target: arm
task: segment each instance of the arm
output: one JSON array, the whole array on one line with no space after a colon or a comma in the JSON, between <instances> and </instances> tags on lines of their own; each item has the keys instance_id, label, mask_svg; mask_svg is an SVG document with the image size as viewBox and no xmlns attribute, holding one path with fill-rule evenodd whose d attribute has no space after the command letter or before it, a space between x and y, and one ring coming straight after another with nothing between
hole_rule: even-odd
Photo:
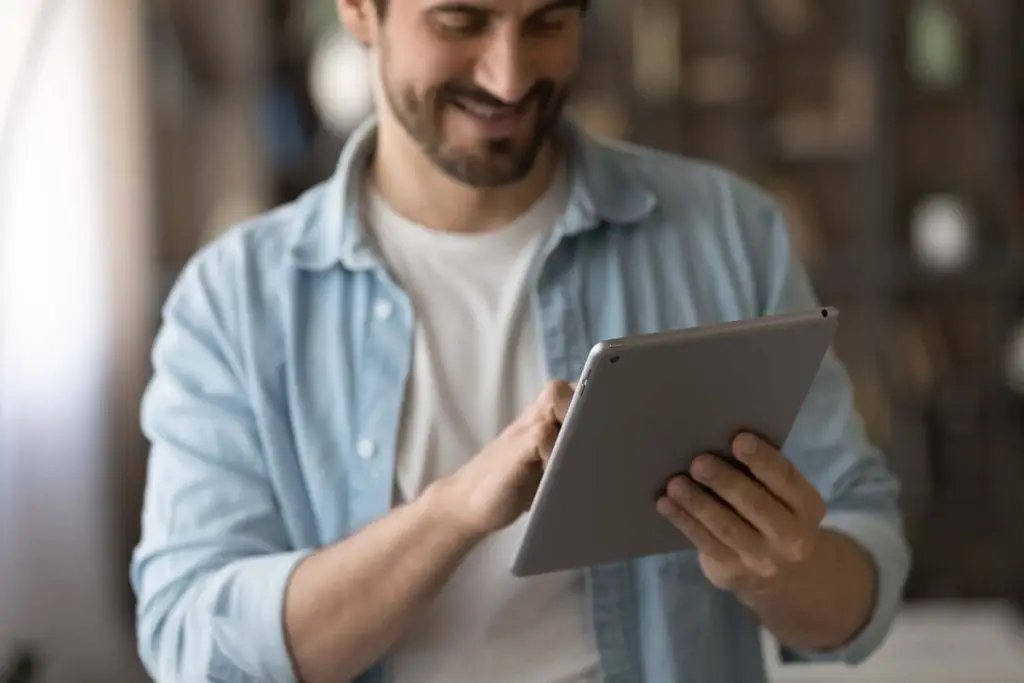
<instances>
[{"instance_id":1,"label":"arm","mask_svg":"<svg viewBox=\"0 0 1024 683\"><path fill-rule=\"evenodd\" d=\"M434 483L418 500L370 526L352 538L310 558L296 570L285 605L286 628L293 653L306 683L336 680L357 674L389 649L431 598L440 590L472 547L487 535L511 524L530 505L574 390L564 382L551 382L535 403L488 446L449 477Z\"/></svg>"},{"instance_id":2,"label":"arm","mask_svg":"<svg viewBox=\"0 0 1024 683\"><path fill-rule=\"evenodd\" d=\"M881 622L875 605L899 604L878 592L887 588L878 580L874 558L854 539L885 539L885 531L856 535L829 527L842 526L842 517L834 515L829 522L827 504L813 484L775 447L748 434L736 438L732 452L751 470L752 478L714 456L702 455L695 460L688 477L676 477L667 486L667 495L658 502L658 509L698 547L703 572L715 586L731 592L760 618L761 623L787 648L784 655L799 650L812 656L855 661L867 655L864 643L877 644L878 631L864 628ZM845 522L853 529L858 520L871 519L855 515ZM696 485L696 481L714 491L718 499ZM892 549L894 559L899 559L900 545Z\"/></svg>"},{"instance_id":3,"label":"arm","mask_svg":"<svg viewBox=\"0 0 1024 683\"><path fill-rule=\"evenodd\" d=\"M316 553L291 547L265 468L261 447L240 380L239 362L232 355L229 329L198 267L192 266L167 302L164 325L154 346L155 373L143 402L143 424L151 445L142 541L133 559L132 580L139 599L138 625L140 656L156 681L214 680L290 682L296 680L296 667L306 682L352 679L381 655L404 629L420 605L429 600L480 536L459 531L433 491L340 543Z\"/></svg>"},{"instance_id":4,"label":"arm","mask_svg":"<svg viewBox=\"0 0 1024 683\"><path fill-rule=\"evenodd\" d=\"M793 577L792 586L780 588L779 597L786 595L789 600L758 599L756 612L767 622L772 621L785 661L843 661L852 664L865 660L883 642L902 603L903 588L910 570L911 558L899 504L900 483L885 463L885 455L869 441L854 402L853 387L847 372L833 350L828 352L786 445L786 455L823 498L826 505L818 548L805 572L822 583L797 587L801 577ZM820 305L805 270L793 253L785 223L777 211L770 212L766 313L780 313L811 309ZM824 631L832 630L833 638L817 638L785 623L779 606L784 602L792 607L787 614L797 618L805 614L812 626L817 622Z\"/></svg>"},{"instance_id":5,"label":"arm","mask_svg":"<svg viewBox=\"0 0 1024 683\"><path fill-rule=\"evenodd\" d=\"M319 552L293 547L271 485L255 422L244 392L242 363L233 355L229 319L199 265L190 265L168 300L153 354L155 373L143 400L143 428L152 443L144 507L142 539L132 559L131 580L138 599L137 624L140 658L156 681L230 681L234 683L294 683L298 671L308 683L353 677L377 660L392 644L423 604L427 603L479 539L514 520L528 504L572 392L565 384L554 385L527 414L456 474L431 487L427 493L355 535Z\"/></svg>"},{"instance_id":6,"label":"arm","mask_svg":"<svg viewBox=\"0 0 1024 683\"><path fill-rule=\"evenodd\" d=\"M351 538L311 556L298 566L286 594L285 607L285 627L290 648L304 682L349 680L371 665L394 644L418 613L445 584L479 537L474 534L458 533L446 513L437 487L428 490L424 496L371 525Z\"/></svg>"},{"instance_id":7,"label":"arm","mask_svg":"<svg viewBox=\"0 0 1024 683\"><path fill-rule=\"evenodd\" d=\"M852 386L834 351L828 352L781 454L774 445L752 440L753 449L745 452L741 439L734 444L734 454L750 468L756 479L750 479L712 457L697 458L689 475L712 489L731 505L725 506L684 477L673 480L658 508L699 547L702 568L714 585L734 593L783 644L783 659L860 662L882 642L898 609L910 562L897 501L898 483L885 466L880 453L868 441L854 408ZM799 264L789 254L789 243L782 222L773 211L766 225L763 213L755 223L767 229L757 234L755 276L764 297L757 313L763 315L812 309L819 305Z\"/></svg>"},{"instance_id":8,"label":"arm","mask_svg":"<svg viewBox=\"0 0 1024 683\"><path fill-rule=\"evenodd\" d=\"M295 678L283 637L282 614L285 590L295 568L312 551L294 547L270 481L255 422L243 386L244 367L234 351L230 307L219 302L226 294L217 290L221 278L211 274L223 264L196 259L187 266L164 306L164 319L153 348L154 373L141 404L142 428L151 444L142 517L142 535L131 562L131 582L137 598L137 634L140 659L156 682L214 681L291 683Z\"/></svg>"},{"instance_id":9,"label":"arm","mask_svg":"<svg viewBox=\"0 0 1024 683\"><path fill-rule=\"evenodd\" d=\"M810 651L825 651L839 647L850 641L868 622L872 614L876 590L876 581L874 565L869 555L847 535L824 529L817 538L814 552L807 562L795 567L763 591L739 592L740 599L758 615L764 627L787 647Z\"/></svg>"}]
</instances>

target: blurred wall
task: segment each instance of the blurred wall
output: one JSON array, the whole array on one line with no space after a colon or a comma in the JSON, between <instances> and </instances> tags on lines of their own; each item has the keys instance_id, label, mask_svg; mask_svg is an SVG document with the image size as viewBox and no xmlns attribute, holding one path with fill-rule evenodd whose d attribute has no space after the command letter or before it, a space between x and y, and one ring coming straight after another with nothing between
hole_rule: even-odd
<instances>
[{"instance_id":1,"label":"blurred wall","mask_svg":"<svg viewBox=\"0 0 1024 683\"><path fill-rule=\"evenodd\" d=\"M0 470L0 640L21 641L35 646L43 662L42 683L130 682L144 679L135 655L126 582L126 549L135 523L128 492L138 467L126 453L131 449L137 388L144 371L142 343L150 325L148 206L140 46L137 22L139 0L75 0L56 4L28 89L17 94L12 144L0 175Z\"/></svg>"}]
</instances>

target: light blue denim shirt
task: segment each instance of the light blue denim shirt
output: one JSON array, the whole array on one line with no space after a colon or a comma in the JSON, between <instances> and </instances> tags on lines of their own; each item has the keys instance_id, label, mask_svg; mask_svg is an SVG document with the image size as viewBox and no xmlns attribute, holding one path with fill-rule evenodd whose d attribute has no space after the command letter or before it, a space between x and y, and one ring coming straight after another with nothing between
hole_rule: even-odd
<instances>
[{"instance_id":1,"label":"light blue denim shirt","mask_svg":"<svg viewBox=\"0 0 1024 683\"><path fill-rule=\"evenodd\" d=\"M155 372L142 403L142 426L151 443L141 541L132 560L140 656L157 682L294 683L296 679L283 638L282 599L291 572L304 555L356 533L391 509L397 433L410 364L414 315L408 296L390 278L360 219L361 172L375 136L371 118L344 148L335 175L294 202L230 230L190 260L166 301L153 355ZM550 378L577 379L591 345L602 339L807 309L818 305L802 266L793 258L784 223L773 203L753 186L720 169L681 157L592 138L566 119L558 132L567 149L572 182L570 202L547 248L532 300ZM692 550L586 569L587 587L603 680L609 683L759 683L766 680L758 622L734 597L708 584ZM830 509L824 524L856 538L876 562L879 581L873 620L853 641L830 653L782 652L787 661L860 662L881 643L898 608L910 562L897 503L898 485L854 413L850 380L835 355L827 356L784 451L825 497ZM364 683L387 681L386 658L358 679Z\"/></svg>"}]
</instances>

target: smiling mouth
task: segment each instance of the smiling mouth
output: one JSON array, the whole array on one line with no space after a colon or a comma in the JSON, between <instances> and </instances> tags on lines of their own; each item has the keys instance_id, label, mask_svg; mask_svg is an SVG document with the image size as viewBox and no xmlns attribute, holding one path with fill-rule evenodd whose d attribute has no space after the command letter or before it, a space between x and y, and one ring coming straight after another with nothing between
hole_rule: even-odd
<instances>
[{"instance_id":1,"label":"smiling mouth","mask_svg":"<svg viewBox=\"0 0 1024 683\"><path fill-rule=\"evenodd\" d=\"M524 101L514 105L506 105L494 106L463 98L452 99L452 104L458 109L484 121L496 122L513 120L523 114L529 106L529 101Z\"/></svg>"}]
</instances>

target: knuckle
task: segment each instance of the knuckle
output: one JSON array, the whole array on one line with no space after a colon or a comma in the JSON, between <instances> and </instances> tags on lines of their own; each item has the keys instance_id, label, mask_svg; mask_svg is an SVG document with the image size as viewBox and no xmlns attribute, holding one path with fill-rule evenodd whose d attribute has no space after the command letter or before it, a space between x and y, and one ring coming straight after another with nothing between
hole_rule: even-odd
<instances>
[{"instance_id":1,"label":"knuckle","mask_svg":"<svg viewBox=\"0 0 1024 683\"><path fill-rule=\"evenodd\" d=\"M794 486L797 482L799 478L799 473L794 465L789 461L781 457L779 461L780 474L783 484L788 487Z\"/></svg>"},{"instance_id":2,"label":"knuckle","mask_svg":"<svg viewBox=\"0 0 1024 683\"><path fill-rule=\"evenodd\" d=\"M549 382L548 387L551 399L553 404L567 403L571 398L574 392L572 386L568 382L560 380Z\"/></svg>"},{"instance_id":3,"label":"knuckle","mask_svg":"<svg viewBox=\"0 0 1024 683\"><path fill-rule=\"evenodd\" d=\"M723 570L713 583L718 589L729 591L734 589L740 586L748 570L742 563L732 563L723 569Z\"/></svg>"},{"instance_id":4,"label":"knuckle","mask_svg":"<svg viewBox=\"0 0 1024 683\"><path fill-rule=\"evenodd\" d=\"M673 508L670 515L675 524L682 530L689 532L699 532L699 530L693 519L688 515L684 513L677 508Z\"/></svg>"},{"instance_id":5,"label":"knuckle","mask_svg":"<svg viewBox=\"0 0 1024 683\"><path fill-rule=\"evenodd\" d=\"M790 544L789 551L789 557L794 562L801 562L807 559L809 555L807 542L803 540L796 540Z\"/></svg>"},{"instance_id":6,"label":"knuckle","mask_svg":"<svg viewBox=\"0 0 1024 683\"><path fill-rule=\"evenodd\" d=\"M541 444L543 441L545 433L544 424L543 422L538 422L532 425L528 433L529 435L529 441L533 444Z\"/></svg>"},{"instance_id":7,"label":"knuckle","mask_svg":"<svg viewBox=\"0 0 1024 683\"><path fill-rule=\"evenodd\" d=\"M784 559L791 563L800 563L806 561L811 555L813 551L813 542L805 537L786 539L781 545L781 554Z\"/></svg>"},{"instance_id":8,"label":"knuckle","mask_svg":"<svg viewBox=\"0 0 1024 683\"><path fill-rule=\"evenodd\" d=\"M559 381L549 381L545 386L541 394L541 403L553 404L559 395Z\"/></svg>"},{"instance_id":9,"label":"knuckle","mask_svg":"<svg viewBox=\"0 0 1024 683\"><path fill-rule=\"evenodd\" d=\"M685 503L691 511L709 524L715 523L715 511L713 499L707 493L705 489L699 488L693 488L687 492L689 497Z\"/></svg>"},{"instance_id":10,"label":"knuckle","mask_svg":"<svg viewBox=\"0 0 1024 683\"><path fill-rule=\"evenodd\" d=\"M544 446L548 445L552 440L554 428L548 421L540 421L533 426L530 431L530 436L531 442L537 445Z\"/></svg>"},{"instance_id":11,"label":"knuckle","mask_svg":"<svg viewBox=\"0 0 1024 683\"><path fill-rule=\"evenodd\" d=\"M778 574L779 568L777 563L768 558L759 558L748 563L748 569L761 579L772 579Z\"/></svg>"},{"instance_id":12,"label":"knuckle","mask_svg":"<svg viewBox=\"0 0 1024 683\"><path fill-rule=\"evenodd\" d=\"M804 558L804 550L803 543L798 540L786 540L779 545L778 552L779 556L788 563L800 563Z\"/></svg>"},{"instance_id":13,"label":"knuckle","mask_svg":"<svg viewBox=\"0 0 1024 683\"><path fill-rule=\"evenodd\" d=\"M739 532L739 528L737 523L731 520L727 520L720 523L719 532L722 538L722 540L728 543L737 540Z\"/></svg>"},{"instance_id":14,"label":"knuckle","mask_svg":"<svg viewBox=\"0 0 1024 683\"><path fill-rule=\"evenodd\" d=\"M546 441L550 443L554 443L558 435L558 429L556 425L550 422L545 423L544 433Z\"/></svg>"},{"instance_id":15,"label":"knuckle","mask_svg":"<svg viewBox=\"0 0 1024 683\"><path fill-rule=\"evenodd\" d=\"M813 539L813 534L795 541L793 551L794 561L801 562L808 560L815 554L815 543Z\"/></svg>"},{"instance_id":16,"label":"knuckle","mask_svg":"<svg viewBox=\"0 0 1024 683\"><path fill-rule=\"evenodd\" d=\"M766 517L771 514L774 501L765 493L759 493L751 503L753 513L759 517Z\"/></svg>"}]
</instances>

